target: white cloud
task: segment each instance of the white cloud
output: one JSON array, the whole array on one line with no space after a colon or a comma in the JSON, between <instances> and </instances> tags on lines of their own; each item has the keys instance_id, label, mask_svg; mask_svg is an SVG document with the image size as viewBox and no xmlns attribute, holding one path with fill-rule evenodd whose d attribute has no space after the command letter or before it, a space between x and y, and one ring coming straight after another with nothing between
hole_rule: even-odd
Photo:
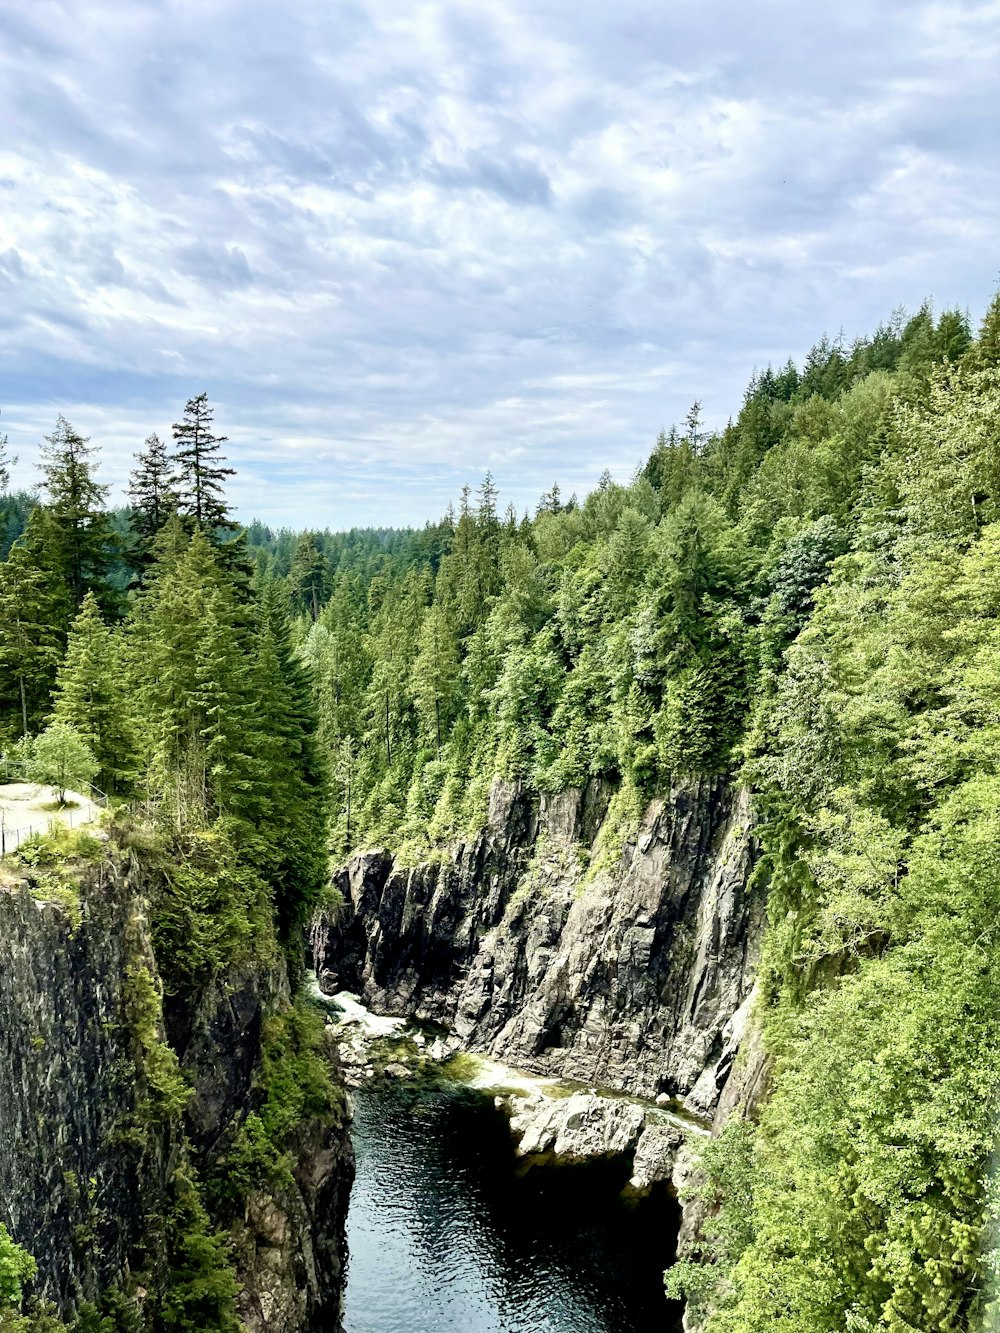
<instances>
[{"instance_id":1,"label":"white cloud","mask_svg":"<svg viewBox=\"0 0 1000 1333\"><path fill-rule=\"evenodd\" d=\"M0 153L0 407L25 480L38 438L60 410L104 447L106 477L119 487L133 449L152 428L165 432L188 396L207 389L231 443L240 511L294 524L423 521L492 465L505 495L523 507L558 478L565 491L592 485L605 465L626 477L657 433L699 396L713 425L735 410L752 366L802 353L825 329L862 333L901 302L914 307L925 295L980 311L998 277L994 221L1000 201L995 80L1000 24L998 4L853 1L813 11L784 0L570 6L563 0L326 4L323 0L111 3L8 0L0 14L0 65L7 125Z\"/></svg>"}]
</instances>

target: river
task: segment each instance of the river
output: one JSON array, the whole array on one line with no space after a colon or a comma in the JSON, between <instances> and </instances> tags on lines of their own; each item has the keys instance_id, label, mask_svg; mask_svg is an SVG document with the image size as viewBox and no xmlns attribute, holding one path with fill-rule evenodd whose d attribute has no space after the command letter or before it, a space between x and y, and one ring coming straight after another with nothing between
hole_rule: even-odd
<instances>
[{"instance_id":1,"label":"river","mask_svg":"<svg viewBox=\"0 0 1000 1333\"><path fill-rule=\"evenodd\" d=\"M411 1083L380 1080L356 1090L353 1135L358 1167L348 1218L349 1259L345 1321L346 1333L673 1333L681 1327L678 1308L665 1302L661 1273L670 1255L677 1222L675 1206L663 1195L628 1206L618 1196L629 1175L628 1163L537 1167L525 1173L514 1154L506 1121L489 1096L447 1081Z\"/></svg>"}]
</instances>

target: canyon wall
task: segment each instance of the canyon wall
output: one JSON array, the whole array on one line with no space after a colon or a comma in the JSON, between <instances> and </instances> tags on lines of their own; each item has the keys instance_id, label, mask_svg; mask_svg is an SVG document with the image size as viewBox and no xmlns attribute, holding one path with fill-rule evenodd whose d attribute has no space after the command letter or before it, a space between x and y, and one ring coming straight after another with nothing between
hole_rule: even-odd
<instances>
[{"instance_id":1,"label":"canyon wall","mask_svg":"<svg viewBox=\"0 0 1000 1333\"><path fill-rule=\"evenodd\" d=\"M147 919L146 883L141 859L109 855L81 872L78 890L52 893L43 875L8 873L0 886L0 1221L39 1264L32 1290L68 1318L81 1304L117 1288L141 1304L164 1277L164 1219L170 1210L170 1183L181 1162L189 1162L203 1179L216 1174L253 1103L265 1019L290 1003L285 960L246 962L213 980L192 1003L168 1008L168 1022L161 1018L160 985ZM279 1188L248 1191L233 1221L226 1216L239 1283L238 1311L250 1333L297 1333L305 1329L339 1329L346 1207L354 1165L346 1126L305 1120L296 1134L289 1177ZM178 1063L189 1090L183 1112L165 1104Z\"/></svg>"},{"instance_id":2,"label":"canyon wall","mask_svg":"<svg viewBox=\"0 0 1000 1333\"><path fill-rule=\"evenodd\" d=\"M735 1067L747 1024L764 915L762 898L748 887L756 853L747 794L718 779L696 779L653 801L613 857L599 836L608 816L610 792L600 782L538 800L514 785L495 783L486 826L480 835L414 867L399 866L385 850L356 855L335 877L344 906L316 923L311 944L323 987L353 991L375 1010L443 1024L469 1049L535 1073L560 1076L641 1096L679 1098L689 1110L707 1119L732 1101L733 1075L742 1085L760 1078L760 1068Z\"/></svg>"}]
</instances>

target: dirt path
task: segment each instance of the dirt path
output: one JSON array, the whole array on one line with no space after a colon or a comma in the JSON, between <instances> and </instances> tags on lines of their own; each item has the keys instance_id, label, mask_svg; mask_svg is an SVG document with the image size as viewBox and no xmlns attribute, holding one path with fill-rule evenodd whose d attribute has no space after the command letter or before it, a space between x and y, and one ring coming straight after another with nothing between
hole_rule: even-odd
<instances>
[{"instance_id":1,"label":"dirt path","mask_svg":"<svg viewBox=\"0 0 1000 1333\"><path fill-rule=\"evenodd\" d=\"M95 821L101 807L88 797L79 793L66 791L66 806L57 807L57 792L51 787L29 783L0 784L0 854L10 854L32 833L45 832L56 822L75 828Z\"/></svg>"}]
</instances>

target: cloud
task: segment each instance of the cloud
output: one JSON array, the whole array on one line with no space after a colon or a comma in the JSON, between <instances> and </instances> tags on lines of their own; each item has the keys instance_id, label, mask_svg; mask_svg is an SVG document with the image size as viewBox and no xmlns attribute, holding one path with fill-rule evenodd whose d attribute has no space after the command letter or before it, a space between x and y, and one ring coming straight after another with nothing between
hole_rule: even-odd
<instances>
[{"instance_id":1,"label":"cloud","mask_svg":"<svg viewBox=\"0 0 1000 1333\"><path fill-rule=\"evenodd\" d=\"M239 473L232 492L242 514L291 524L421 522L492 466L506 499L524 508L557 479L566 492L594 485L605 465L625 479L666 424L699 397L710 425L724 424L754 366L803 354L825 330L864 333L900 303L915 307L925 297L982 311L1000 274L997 257L1000 5L969 0L852 0L824 9L775 0L566 6L564 0L294 1L280 9L264 0L84 0L72 7L8 0L0 12L0 73L5 89L0 222L0 405L23 482L58 409L102 446L106 480L121 487L134 449L153 428L166 434L188 395L208 391Z\"/></svg>"}]
</instances>

